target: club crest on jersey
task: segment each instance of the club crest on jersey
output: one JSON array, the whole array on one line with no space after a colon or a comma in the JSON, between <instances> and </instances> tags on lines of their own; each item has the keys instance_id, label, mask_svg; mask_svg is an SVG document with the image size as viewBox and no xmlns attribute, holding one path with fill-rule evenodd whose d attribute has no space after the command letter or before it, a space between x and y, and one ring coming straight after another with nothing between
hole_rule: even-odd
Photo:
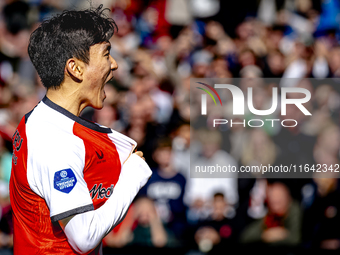
<instances>
[{"instance_id":1,"label":"club crest on jersey","mask_svg":"<svg viewBox=\"0 0 340 255\"><path fill-rule=\"evenodd\" d=\"M114 185L112 183L110 187L106 188L102 187L102 183L100 183L97 188L97 184L95 184L89 192L91 196L91 199L94 199L97 195L97 199L109 198L112 194Z\"/></svg>"},{"instance_id":2,"label":"club crest on jersey","mask_svg":"<svg viewBox=\"0 0 340 255\"><path fill-rule=\"evenodd\" d=\"M77 182L76 176L75 175L71 169L64 169L55 173L54 178L54 187L55 189L67 194L70 193L76 184Z\"/></svg>"}]
</instances>

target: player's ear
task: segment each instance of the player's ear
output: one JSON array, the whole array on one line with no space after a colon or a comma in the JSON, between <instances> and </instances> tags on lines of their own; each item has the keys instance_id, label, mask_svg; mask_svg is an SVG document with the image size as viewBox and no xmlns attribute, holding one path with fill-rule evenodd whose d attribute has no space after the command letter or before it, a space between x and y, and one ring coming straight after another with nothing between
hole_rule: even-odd
<instances>
[{"instance_id":1,"label":"player's ear","mask_svg":"<svg viewBox=\"0 0 340 255\"><path fill-rule=\"evenodd\" d=\"M66 74L72 78L74 80L78 82L81 82L83 79L84 70L84 66L85 66L83 62L75 58L71 58L67 60L65 68Z\"/></svg>"}]
</instances>

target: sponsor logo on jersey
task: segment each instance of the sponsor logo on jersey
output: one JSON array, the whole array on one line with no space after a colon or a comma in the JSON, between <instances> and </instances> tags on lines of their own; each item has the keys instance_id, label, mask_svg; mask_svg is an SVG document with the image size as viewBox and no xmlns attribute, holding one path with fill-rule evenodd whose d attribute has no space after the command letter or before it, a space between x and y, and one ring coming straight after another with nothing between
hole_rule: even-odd
<instances>
[{"instance_id":1,"label":"sponsor logo on jersey","mask_svg":"<svg viewBox=\"0 0 340 255\"><path fill-rule=\"evenodd\" d=\"M98 184L100 185L95 184L89 192L92 200L97 197L97 199L109 198L112 194L114 186L114 184L111 184L111 186L107 188L103 187L102 183Z\"/></svg>"},{"instance_id":2,"label":"sponsor logo on jersey","mask_svg":"<svg viewBox=\"0 0 340 255\"><path fill-rule=\"evenodd\" d=\"M104 163L106 162L106 159L102 159L104 158L104 154L101 149L99 154L96 150L95 152L99 160L97 160L97 164Z\"/></svg>"},{"instance_id":3,"label":"sponsor logo on jersey","mask_svg":"<svg viewBox=\"0 0 340 255\"><path fill-rule=\"evenodd\" d=\"M71 169L62 169L64 170L57 171L54 176L54 187L55 189L67 194L70 193L76 184L77 182L76 176L75 175Z\"/></svg>"},{"instance_id":4,"label":"sponsor logo on jersey","mask_svg":"<svg viewBox=\"0 0 340 255\"><path fill-rule=\"evenodd\" d=\"M12 138L13 142L13 145L16 151L19 151L21 147L23 141L23 137L22 139L18 130L16 130L16 131Z\"/></svg>"},{"instance_id":5,"label":"sponsor logo on jersey","mask_svg":"<svg viewBox=\"0 0 340 255\"><path fill-rule=\"evenodd\" d=\"M97 155L97 156L99 159L103 159L104 155L102 151L100 149L101 154L100 154L96 151L95 151Z\"/></svg>"}]
</instances>

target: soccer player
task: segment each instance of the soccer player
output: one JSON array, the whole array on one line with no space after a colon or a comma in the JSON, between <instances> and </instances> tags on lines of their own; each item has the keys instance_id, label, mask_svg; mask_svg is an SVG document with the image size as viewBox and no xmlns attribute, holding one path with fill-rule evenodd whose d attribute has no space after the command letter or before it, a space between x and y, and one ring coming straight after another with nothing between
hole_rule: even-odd
<instances>
[{"instance_id":1,"label":"soccer player","mask_svg":"<svg viewBox=\"0 0 340 255\"><path fill-rule=\"evenodd\" d=\"M103 14L102 5L96 9L81 11L67 11L42 23L31 35L28 49L29 55L47 92L42 101L29 113L23 117L13 137L13 153L12 173L10 183L10 196L14 214L14 254L101 254L101 241L124 217L132 201L141 187L145 185L151 174L151 170L142 157L142 152L132 153L136 145L135 141L110 129L85 120L78 116L87 105L97 109L102 108L105 97L104 86L113 76L113 71L119 67L110 54L110 39L116 27L114 21Z\"/></svg>"}]
</instances>

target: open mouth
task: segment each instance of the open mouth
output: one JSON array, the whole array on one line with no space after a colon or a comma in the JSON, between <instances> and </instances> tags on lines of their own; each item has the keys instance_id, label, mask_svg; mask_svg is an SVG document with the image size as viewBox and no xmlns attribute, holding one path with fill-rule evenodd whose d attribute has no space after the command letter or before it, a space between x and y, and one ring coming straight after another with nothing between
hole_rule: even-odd
<instances>
[{"instance_id":1,"label":"open mouth","mask_svg":"<svg viewBox=\"0 0 340 255\"><path fill-rule=\"evenodd\" d=\"M112 73L113 72L109 73L109 74L105 82L103 83L102 88L103 89L106 83L107 83L113 79L114 77Z\"/></svg>"},{"instance_id":2,"label":"open mouth","mask_svg":"<svg viewBox=\"0 0 340 255\"><path fill-rule=\"evenodd\" d=\"M107 81L110 81L114 78L113 71L111 70L108 76L109 76L109 80Z\"/></svg>"}]
</instances>

